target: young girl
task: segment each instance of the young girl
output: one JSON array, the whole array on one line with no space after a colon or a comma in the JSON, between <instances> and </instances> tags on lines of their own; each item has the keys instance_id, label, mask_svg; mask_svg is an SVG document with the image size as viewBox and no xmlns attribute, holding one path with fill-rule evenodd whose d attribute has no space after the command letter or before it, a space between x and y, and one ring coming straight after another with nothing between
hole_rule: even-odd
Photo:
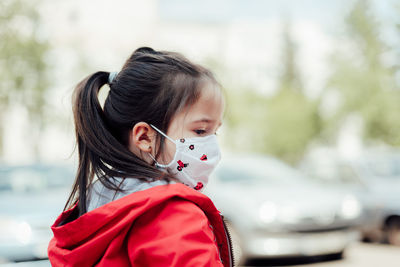
<instances>
[{"instance_id":1,"label":"young girl","mask_svg":"<svg viewBox=\"0 0 400 267\"><path fill-rule=\"evenodd\" d=\"M194 64L178 53L158 51L142 46L132 54L119 73L96 72L79 83L74 91L73 106L77 142L79 151L79 164L75 182L64 211L51 227L55 237L49 242L48 253L52 266L233 266L230 240L222 216L209 198L200 192L206 186L209 175L220 159L220 153L215 133L221 124L224 107L224 99L219 85L210 71L201 66ZM98 91L104 84L109 84L110 90L102 108L98 99Z\"/></svg>"}]
</instances>

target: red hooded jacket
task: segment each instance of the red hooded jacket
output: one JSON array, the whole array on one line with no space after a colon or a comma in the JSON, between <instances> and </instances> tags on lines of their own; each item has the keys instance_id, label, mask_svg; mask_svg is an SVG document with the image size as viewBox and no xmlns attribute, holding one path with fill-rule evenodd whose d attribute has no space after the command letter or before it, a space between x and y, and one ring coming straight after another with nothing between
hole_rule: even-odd
<instances>
[{"instance_id":1,"label":"red hooded jacket","mask_svg":"<svg viewBox=\"0 0 400 267\"><path fill-rule=\"evenodd\" d=\"M220 213L207 196L182 184L170 184L157 186L133 193L92 210L76 219L70 220L77 212L76 205L59 216L51 228L54 234L48 248L48 255L52 266L197 266L233 266L233 261L229 236ZM59 224L66 220L71 221L63 225Z\"/></svg>"}]
</instances>

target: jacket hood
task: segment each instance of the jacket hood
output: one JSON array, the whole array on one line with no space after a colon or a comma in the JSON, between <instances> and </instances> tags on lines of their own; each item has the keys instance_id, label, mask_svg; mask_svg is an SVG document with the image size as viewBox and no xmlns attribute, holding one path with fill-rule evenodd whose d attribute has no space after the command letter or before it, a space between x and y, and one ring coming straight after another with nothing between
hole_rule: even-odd
<instances>
[{"instance_id":1,"label":"jacket hood","mask_svg":"<svg viewBox=\"0 0 400 267\"><path fill-rule=\"evenodd\" d=\"M125 235L129 232L136 219L147 211L157 206L170 199L182 199L193 202L205 213L211 224L222 224L221 214L215 207L211 200L205 195L182 184L169 184L157 186L130 194L126 196L99 207L75 219L74 218L78 212L77 205L61 213L52 226L51 226L54 236L50 242L48 250L49 258L54 258L59 262L70 263L78 258L80 263L96 262L96 259L101 258L109 243L118 236ZM69 221L68 223L61 225L63 221ZM219 239L224 238L219 235ZM224 245L227 245L225 239Z\"/></svg>"}]
</instances>

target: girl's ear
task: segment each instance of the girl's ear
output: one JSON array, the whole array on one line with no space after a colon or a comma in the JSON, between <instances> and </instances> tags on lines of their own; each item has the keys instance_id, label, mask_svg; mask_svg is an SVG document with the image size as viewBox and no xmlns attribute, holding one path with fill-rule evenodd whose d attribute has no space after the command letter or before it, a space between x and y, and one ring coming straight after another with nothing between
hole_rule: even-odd
<instances>
[{"instance_id":1,"label":"girl's ear","mask_svg":"<svg viewBox=\"0 0 400 267\"><path fill-rule=\"evenodd\" d=\"M138 149L143 152L147 152L151 153L152 150L154 150L156 133L155 132L150 125L144 122L138 122L140 123L136 123L130 132L129 144L130 148L137 149Z\"/></svg>"}]
</instances>

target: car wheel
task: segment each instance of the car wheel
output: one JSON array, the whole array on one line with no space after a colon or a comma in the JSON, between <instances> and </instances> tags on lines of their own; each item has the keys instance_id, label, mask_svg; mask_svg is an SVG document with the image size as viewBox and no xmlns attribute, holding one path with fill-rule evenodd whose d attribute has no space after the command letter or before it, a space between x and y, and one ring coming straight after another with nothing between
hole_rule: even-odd
<instances>
[{"instance_id":1,"label":"car wheel","mask_svg":"<svg viewBox=\"0 0 400 267\"><path fill-rule=\"evenodd\" d=\"M230 234L232 242L232 246L233 254L235 262L235 266L239 266L244 264L246 260L243 254L243 251L241 241L239 236L237 232L233 226L230 222L226 222L226 225Z\"/></svg>"},{"instance_id":2,"label":"car wheel","mask_svg":"<svg viewBox=\"0 0 400 267\"><path fill-rule=\"evenodd\" d=\"M393 219L388 222L387 231L387 237L389 244L397 246L400 246L400 218L395 218L397 219Z\"/></svg>"}]
</instances>

